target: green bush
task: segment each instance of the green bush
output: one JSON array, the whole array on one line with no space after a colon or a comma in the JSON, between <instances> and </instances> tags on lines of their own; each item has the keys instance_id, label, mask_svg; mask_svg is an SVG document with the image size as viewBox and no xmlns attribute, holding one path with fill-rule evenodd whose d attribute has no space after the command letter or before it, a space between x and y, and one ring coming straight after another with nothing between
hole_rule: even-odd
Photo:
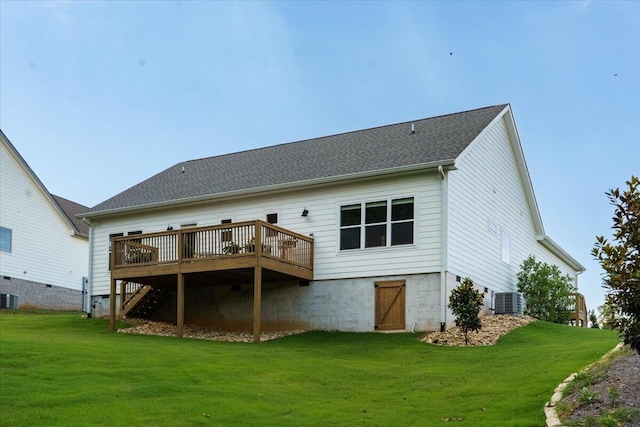
<instances>
[{"instance_id":1,"label":"green bush","mask_svg":"<svg viewBox=\"0 0 640 427\"><path fill-rule=\"evenodd\" d=\"M569 319L571 311L570 307L575 303L575 299L572 295L576 290L569 275L562 275L558 266L536 261L535 256L531 255L521 264L521 269L517 276L518 281L517 285L526 302L525 313L540 320L556 323L566 323Z\"/></svg>"},{"instance_id":2,"label":"green bush","mask_svg":"<svg viewBox=\"0 0 640 427\"><path fill-rule=\"evenodd\" d=\"M473 281L469 278L465 278L461 284L456 288L451 293L449 306L456 317L455 324L463 331L465 338L465 344L468 344L468 331L477 331L481 329L481 322L479 318L479 313L483 303L482 294L474 288Z\"/></svg>"}]
</instances>

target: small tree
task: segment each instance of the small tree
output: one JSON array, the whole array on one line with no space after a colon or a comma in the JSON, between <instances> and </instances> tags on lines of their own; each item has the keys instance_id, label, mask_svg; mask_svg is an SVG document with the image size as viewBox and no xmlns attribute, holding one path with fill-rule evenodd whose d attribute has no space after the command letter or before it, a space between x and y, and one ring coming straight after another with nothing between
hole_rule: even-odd
<instances>
[{"instance_id":1,"label":"small tree","mask_svg":"<svg viewBox=\"0 0 640 427\"><path fill-rule=\"evenodd\" d=\"M477 331L481 329L481 322L479 318L479 314L483 301L482 294L474 288L473 281L469 278L465 278L461 284L456 288L452 290L449 306L456 317L455 324L463 331L465 339L465 345L468 345L468 331Z\"/></svg>"},{"instance_id":2,"label":"small tree","mask_svg":"<svg viewBox=\"0 0 640 427\"><path fill-rule=\"evenodd\" d=\"M621 192L618 188L605 193L615 209L613 220L613 239L611 243L602 236L598 236L592 254L600 263L605 272L602 285L608 290L606 297L606 304L613 313L612 325L622 334L625 343L640 354L640 180L633 175L626 183L629 188Z\"/></svg>"},{"instance_id":3,"label":"small tree","mask_svg":"<svg viewBox=\"0 0 640 427\"><path fill-rule=\"evenodd\" d=\"M595 313L595 310L591 309L589 313L589 319L591 323L591 328L600 329L600 328L597 317Z\"/></svg>"},{"instance_id":4,"label":"small tree","mask_svg":"<svg viewBox=\"0 0 640 427\"><path fill-rule=\"evenodd\" d=\"M525 313L538 319L556 323L565 323L569 321L572 306L575 305L575 298L572 294L576 290L569 275L562 275L558 266L536 261L535 256L531 255L522 263L520 271L517 275L518 282L517 286L526 301Z\"/></svg>"},{"instance_id":5,"label":"small tree","mask_svg":"<svg viewBox=\"0 0 640 427\"><path fill-rule=\"evenodd\" d=\"M611 330L615 329L616 307L612 306L613 302L609 301L611 300L605 296L605 304L598 306L599 319L602 324L602 328Z\"/></svg>"}]
</instances>

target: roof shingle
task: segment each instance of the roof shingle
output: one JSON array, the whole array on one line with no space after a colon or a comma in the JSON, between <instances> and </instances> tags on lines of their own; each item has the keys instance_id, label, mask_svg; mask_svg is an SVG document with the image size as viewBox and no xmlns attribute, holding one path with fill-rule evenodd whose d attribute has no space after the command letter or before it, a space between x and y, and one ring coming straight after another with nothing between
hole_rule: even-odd
<instances>
[{"instance_id":1,"label":"roof shingle","mask_svg":"<svg viewBox=\"0 0 640 427\"><path fill-rule=\"evenodd\" d=\"M69 219L75 228L78 233L82 235L88 236L89 230L89 225L84 222L81 218L75 216L86 212L89 208L85 206L61 197L51 194L51 195L55 201Z\"/></svg>"},{"instance_id":2,"label":"roof shingle","mask_svg":"<svg viewBox=\"0 0 640 427\"><path fill-rule=\"evenodd\" d=\"M345 133L179 163L95 206L89 210L90 214L148 205L152 206L173 201L211 196L272 186L291 184L308 181L343 177L349 175L454 160L507 105L503 104L464 112ZM416 133L410 132L413 124Z\"/></svg>"}]
</instances>

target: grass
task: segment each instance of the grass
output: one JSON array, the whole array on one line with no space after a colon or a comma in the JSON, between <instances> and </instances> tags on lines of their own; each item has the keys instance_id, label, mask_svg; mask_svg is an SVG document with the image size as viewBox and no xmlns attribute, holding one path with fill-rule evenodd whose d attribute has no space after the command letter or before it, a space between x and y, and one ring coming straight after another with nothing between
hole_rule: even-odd
<instances>
[{"instance_id":1,"label":"grass","mask_svg":"<svg viewBox=\"0 0 640 427\"><path fill-rule=\"evenodd\" d=\"M446 418L464 426L539 426L544 424L543 406L559 383L572 373L595 361L619 342L615 332L586 329L537 322L518 329L502 338L496 346L472 348L441 347L420 342L418 334L334 333L313 332L255 345L109 333L105 319L84 319L77 313L20 315L5 311L0 313L0 426L84 426L198 426L221 425L273 426L441 425Z\"/></svg>"}]
</instances>

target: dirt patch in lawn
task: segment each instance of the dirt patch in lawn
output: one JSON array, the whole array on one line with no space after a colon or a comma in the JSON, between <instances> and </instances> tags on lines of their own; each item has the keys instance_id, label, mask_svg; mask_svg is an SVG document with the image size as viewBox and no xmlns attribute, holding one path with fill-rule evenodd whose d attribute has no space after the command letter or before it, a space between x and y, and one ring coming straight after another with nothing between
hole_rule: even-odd
<instances>
[{"instance_id":1,"label":"dirt patch in lawn","mask_svg":"<svg viewBox=\"0 0 640 427\"><path fill-rule=\"evenodd\" d=\"M618 352L577 375L575 380L566 388L568 394L555 406L565 426L610 426L640 427L640 355L636 352L625 349Z\"/></svg>"},{"instance_id":2,"label":"dirt patch in lawn","mask_svg":"<svg viewBox=\"0 0 640 427\"><path fill-rule=\"evenodd\" d=\"M232 331L220 330L215 328L190 325L184 325L183 332L183 338L189 338L231 342L253 342L253 331ZM138 319L127 319L131 326L129 327L118 329L118 332L123 333L164 336L176 336L176 326L171 323ZM290 330L286 331L261 332L260 342L267 341L305 332L304 330Z\"/></svg>"},{"instance_id":3,"label":"dirt patch in lawn","mask_svg":"<svg viewBox=\"0 0 640 427\"><path fill-rule=\"evenodd\" d=\"M516 328L526 325L536 320L532 317L523 315L489 315L481 317L482 328L478 331L472 331L468 333L468 346L485 346L495 344L500 337ZM422 338L422 341L434 344L450 346L465 346L465 342L464 333L457 327L453 327L446 331L442 332L433 332L426 335Z\"/></svg>"}]
</instances>

